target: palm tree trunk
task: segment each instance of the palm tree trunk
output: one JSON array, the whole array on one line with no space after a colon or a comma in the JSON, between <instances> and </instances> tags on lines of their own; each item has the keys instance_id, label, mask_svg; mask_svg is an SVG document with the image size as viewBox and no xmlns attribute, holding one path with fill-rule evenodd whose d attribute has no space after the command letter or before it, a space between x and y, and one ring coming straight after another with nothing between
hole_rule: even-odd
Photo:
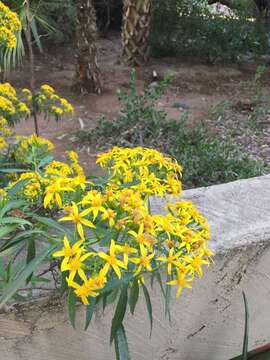
<instances>
[{"instance_id":1,"label":"palm tree trunk","mask_svg":"<svg viewBox=\"0 0 270 360\"><path fill-rule=\"evenodd\" d=\"M125 62L131 65L139 65L147 61L149 53L149 40L151 17L151 0L124 0L123 15L122 39L123 53L123 58Z\"/></svg>"},{"instance_id":2,"label":"palm tree trunk","mask_svg":"<svg viewBox=\"0 0 270 360\"><path fill-rule=\"evenodd\" d=\"M96 15L93 0L76 0L77 17L76 18L76 36L78 55L76 67L76 77L74 86L82 93L91 92L101 93L100 71L97 62L97 50L96 46L97 34Z\"/></svg>"}]
</instances>

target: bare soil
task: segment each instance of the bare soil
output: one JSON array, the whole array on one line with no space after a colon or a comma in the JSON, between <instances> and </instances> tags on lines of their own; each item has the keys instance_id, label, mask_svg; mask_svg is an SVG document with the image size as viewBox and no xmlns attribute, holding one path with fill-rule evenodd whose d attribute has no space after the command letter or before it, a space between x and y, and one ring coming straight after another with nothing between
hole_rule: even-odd
<instances>
[{"instance_id":1,"label":"bare soil","mask_svg":"<svg viewBox=\"0 0 270 360\"><path fill-rule=\"evenodd\" d=\"M95 164L96 150L80 143L75 136L77 129L94 127L99 117L104 116L109 119L113 119L119 113L120 108L115 91L120 87L128 87L130 76L130 69L120 62L121 47L120 38L116 33L104 38L100 38L98 43L99 59L103 82L103 91L102 95L88 94L80 95L74 93L71 89L74 77L75 52L71 47L52 49L36 56L36 64L35 69L37 85L47 83L54 87L62 96L67 98L75 107L75 115L73 119L65 119L57 123L52 120L49 122L43 118L39 118L40 134L55 142L55 153L57 158L62 159L66 150L74 149L79 152L81 162L88 171L98 171ZM187 62L180 60L167 58L160 60L152 59L146 66L137 69L138 79L138 87L142 90L151 83L153 70L156 70L160 79L168 71L174 72L174 81L166 93L159 102L158 106L164 108L170 117L178 119L184 111L188 111L190 124L202 118L216 105L229 98L238 99L242 97L241 83L251 78L256 70L256 63L252 64L229 66L218 66L198 64L198 59L191 59ZM29 68L26 59L23 67L12 74L11 81L18 87L29 86ZM16 133L21 134L31 134L34 130L32 120L16 125ZM264 76L265 87L268 87L270 70L268 68Z\"/></svg>"}]
</instances>

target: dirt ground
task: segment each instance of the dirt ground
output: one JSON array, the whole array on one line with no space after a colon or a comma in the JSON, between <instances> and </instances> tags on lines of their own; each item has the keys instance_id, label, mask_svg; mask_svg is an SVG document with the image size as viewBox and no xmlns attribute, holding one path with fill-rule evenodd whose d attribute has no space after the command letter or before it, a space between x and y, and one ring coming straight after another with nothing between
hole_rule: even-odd
<instances>
[{"instance_id":1,"label":"dirt ground","mask_svg":"<svg viewBox=\"0 0 270 360\"><path fill-rule=\"evenodd\" d=\"M39 119L40 134L54 142L56 147L55 152L57 158L62 159L66 150L74 149L79 152L81 162L88 171L97 171L95 163L96 150L79 143L75 135L77 130L83 127L87 129L95 126L98 118L102 116L112 119L118 114L120 109L116 94L117 87L128 87L131 69L120 63L121 45L119 35L113 34L106 38L100 38L98 44L99 60L103 81L103 92L100 96L93 94L79 95L72 92L71 88L74 76L75 53L72 48L55 49L36 56L36 64L35 68L37 84L47 83L54 87L60 94L68 99L75 106L75 114L73 119L65 119L57 123L52 120L49 122L43 118ZM190 59L186 61L168 58L164 58L160 60L152 59L145 67L137 69L138 79L138 86L142 89L151 83L153 70L156 70L160 79L168 71L174 72L174 81L166 93L159 102L158 106L164 108L171 118L179 118L184 111L189 111L189 119L191 123L201 118L213 107L229 97L241 97L240 83L244 80L250 79L256 70L256 64L250 64L230 66L218 66L198 64L198 59ZM28 86L28 77L29 71L26 59L23 68L14 72L9 80L18 87ZM33 122L29 120L16 126L16 133L21 134L29 134L33 132ZM270 72L268 68L265 77L267 81Z\"/></svg>"}]
</instances>

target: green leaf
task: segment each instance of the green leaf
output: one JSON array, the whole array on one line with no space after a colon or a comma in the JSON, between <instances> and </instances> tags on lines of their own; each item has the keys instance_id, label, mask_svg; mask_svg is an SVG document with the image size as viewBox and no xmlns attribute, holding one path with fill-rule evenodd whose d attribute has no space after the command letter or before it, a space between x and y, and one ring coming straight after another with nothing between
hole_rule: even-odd
<instances>
[{"instance_id":1,"label":"green leaf","mask_svg":"<svg viewBox=\"0 0 270 360\"><path fill-rule=\"evenodd\" d=\"M107 299L110 294L110 292L106 292L102 297L102 302L103 314L105 310L105 309L107 305Z\"/></svg>"},{"instance_id":2,"label":"green leaf","mask_svg":"<svg viewBox=\"0 0 270 360\"><path fill-rule=\"evenodd\" d=\"M134 281L130 290L129 303L130 309L132 316L134 313L135 309L139 296L139 287L138 280L136 279L134 279Z\"/></svg>"},{"instance_id":3,"label":"green leaf","mask_svg":"<svg viewBox=\"0 0 270 360\"><path fill-rule=\"evenodd\" d=\"M10 245L15 244L23 240L31 238L36 235L42 235L45 237L47 237L47 233L46 233L42 230L35 229L31 230L21 231L11 238L7 244L8 246L4 245L3 248L8 248L9 246Z\"/></svg>"},{"instance_id":4,"label":"green leaf","mask_svg":"<svg viewBox=\"0 0 270 360\"><path fill-rule=\"evenodd\" d=\"M116 359L119 360L131 360L130 354L129 351L128 344L126 336L125 331L123 324L121 324L118 329L115 336L114 343L115 341L115 345Z\"/></svg>"},{"instance_id":5,"label":"green leaf","mask_svg":"<svg viewBox=\"0 0 270 360\"><path fill-rule=\"evenodd\" d=\"M59 291L61 296L65 293L68 288L68 287L67 283L66 278L68 275L68 271L63 271L65 272L61 272L61 283Z\"/></svg>"},{"instance_id":6,"label":"green leaf","mask_svg":"<svg viewBox=\"0 0 270 360\"><path fill-rule=\"evenodd\" d=\"M242 360L247 360L248 358L248 346L249 328L249 313L247 299L244 291L243 290L243 295L245 310L245 325L244 336L243 347L242 356Z\"/></svg>"},{"instance_id":7,"label":"green leaf","mask_svg":"<svg viewBox=\"0 0 270 360\"><path fill-rule=\"evenodd\" d=\"M151 336L153 324L153 323L152 306L150 296L148 291L145 285L143 283L142 286L146 303L150 322L150 336Z\"/></svg>"},{"instance_id":8,"label":"green leaf","mask_svg":"<svg viewBox=\"0 0 270 360\"><path fill-rule=\"evenodd\" d=\"M35 240L36 239L32 238L28 240L27 252L27 256L26 259L28 265L33 259L34 259L36 255L36 251ZM27 279L26 281L27 285L30 281L33 274L32 272Z\"/></svg>"},{"instance_id":9,"label":"green leaf","mask_svg":"<svg viewBox=\"0 0 270 360\"><path fill-rule=\"evenodd\" d=\"M128 284L130 280L134 277L134 273L127 273L119 279L114 279L110 281L108 281L103 289L101 289L100 293L101 295L105 293L120 287L123 285L124 285Z\"/></svg>"},{"instance_id":10,"label":"green leaf","mask_svg":"<svg viewBox=\"0 0 270 360\"><path fill-rule=\"evenodd\" d=\"M9 195L15 195L31 180L29 179L24 179L19 181L13 186L12 187L9 191L8 190ZM18 207L19 209L19 206Z\"/></svg>"},{"instance_id":11,"label":"green leaf","mask_svg":"<svg viewBox=\"0 0 270 360\"><path fill-rule=\"evenodd\" d=\"M164 297L165 299L166 297L166 296L162 282L161 275L160 276L160 271L158 270L155 272L157 280L160 286L162 293Z\"/></svg>"},{"instance_id":12,"label":"green leaf","mask_svg":"<svg viewBox=\"0 0 270 360\"><path fill-rule=\"evenodd\" d=\"M38 168L42 168L43 167L49 163L53 161L54 157L52 155L48 155L45 157L39 162L38 167Z\"/></svg>"},{"instance_id":13,"label":"green leaf","mask_svg":"<svg viewBox=\"0 0 270 360\"><path fill-rule=\"evenodd\" d=\"M17 244L13 244L13 246L9 247L4 250L1 250L0 253L0 258L5 258L10 255L14 253L14 252L18 250L19 252L24 246L24 244L20 243L15 243Z\"/></svg>"},{"instance_id":14,"label":"green leaf","mask_svg":"<svg viewBox=\"0 0 270 360\"><path fill-rule=\"evenodd\" d=\"M38 230L32 229L34 230L28 230L19 232L19 233L7 241L4 245L0 247L0 252L3 250L5 250L21 242L21 241L25 241L26 239L31 238L38 234L39 235L43 235L45 238L47 235L44 231L40 230L36 229Z\"/></svg>"},{"instance_id":15,"label":"green leaf","mask_svg":"<svg viewBox=\"0 0 270 360\"><path fill-rule=\"evenodd\" d=\"M27 220L15 217L3 217L5 218L0 218L0 224L12 224L27 225L31 226L32 224L28 221Z\"/></svg>"},{"instance_id":16,"label":"green leaf","mask_svg":"<svg viewBox=\"0 0 270 360\"><path fill-rule=\"evenodd\" d=\"M0 307L4 305L17 291L20 287L24 285L25 282L28 277L37 267L55 248L56 247L51 247L46 250L40 255L36 257L28 264L25 267L19 274L17 278L6 287L4 291L0 300Z\"/></svg>"},{"instance_id":17,"label":"green leaf","mask_svg":"<svg viewBox=\"0 0 270 360\"><path fill-rule=\"evenodd\" d=\"M1 167L0 172L5 173L23 173L27 170L23 169L9 168L4 169L2 168Z\"/></svg>"},{"instance_id":18,"label":"green leaf","mask_svg":"<svg viewBox=\"0 0 270 360\"><path fill-rule=\"evenodd\" d=\"M3 207L0 212L0 218L4 216L6 213L12 209L17 209L22 207L22 206L27 204L26 202L22 200L16 200L18 201L13 200L15 201L10 201L6 204Z\"/></svg>"},{"instance_id":19,"label":"green leaf","mask_svg":"<svg viewBox=\"0 0 270 360\"><path fill-rule=\"evenodd\" d=\"M27 255L27 264L29 263L35 258L36 254L35 240L36 239L32 238L28 240Z\"/></svg>"},{"instance_id":20,"label":"green leaf","mask_svg":"<svg viewBox=\"0 0 270 360\"><path fill-rule=\"evenodd\" d=\"M126 311L128 296L128 291L127 293L128 286L125 284L122 289L119 298L114 315L111 326L110 342L111 344L114 339L117 332L117 331L122 324Z\"/></svg>"},{"instance_id":21,"label":"green leaf","mask_svg":"<svg viewBox=\"0 0 270 360\"><path fill-rule=\"evenodd\" d=\"M75 325L76 311L76 296L73 290L74 289L69 289L67 301L68 301L68 313L70 322L74 329L75 329Z\"/></svg>"},{"instance_id":22,"label":"green leaf","mask_svg":"<svg viewBox=\"0 0 270 360\"><path fill-rule=\"evenodd\" d=\"M91 322L93 314L94 314L96 307L96 303L95 298L91 297L90 296L89 303L86 308L86 313L85 326L84 330L86 331L88 328Z\"/></svg>"},{"instance_id":23,"label":"green leaf","mask_svg":"<svg viewBox=\"0 0 270 360\"><path fill-rule=\"evenodd\" d=\"M4 225L6 226L1 226L0 231L0 239L1 239L16 229L17 226L15 225Z\"/></svg>"},{"instance_id":24,"label":"green leaf","mask_svg":"<svg viewBox=\"0 0 270 360\"><path fill-rule=\"evenodd\" d=\"M39 216L33 213L29 214L36 220L42 224L49 227L50 228L52 228L56 230L62 234L68 234L71 232L66 228L64 227L56 221L50 218Z\"/></svg>"}]
</instances>

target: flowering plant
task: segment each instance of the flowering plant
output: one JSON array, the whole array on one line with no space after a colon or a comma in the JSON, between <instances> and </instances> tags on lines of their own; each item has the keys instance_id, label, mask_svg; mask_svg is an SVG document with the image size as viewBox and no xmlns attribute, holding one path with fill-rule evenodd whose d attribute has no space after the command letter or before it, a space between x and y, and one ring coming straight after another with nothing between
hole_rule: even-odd
<instances>
[{"instance_id":1,"label":"flowering plant","mask_svg":"<svg viewBox=\"0 0 270 360\"><path fill-rule=\"evenodd\" d=\"M16 47L16 43L17 41L16 37L16 33L21 30L21 24L19 19L16 13L12 11L5 5L0 0L0 47L4 47L9 49L14 48Z\"/></svg>"},{"instance_id":2,"label":"flowering plant","mask_svg":"<svg viewBox=\"0 0 270 360\"><path fill-rule=\"evenodd\" d=\"M151 210L151 196L179 195L181 191L181 179L182 169L176 161L163 155L156 150L139 147L135 148L115 148L98 156L97 162L108 172L108 176L100 179L86 177L75 152L68 152L69 163L53 160L52 151L53 145L49 140L34 136L19 138L11 153L13 158L25 168L21 173L9 173L10 180L7 185L1 192L2 201L12 200L12 189L17 188L15 199L24 199L28 206L51 219L50 221L35 215L36 219L54 228L49 239L50 246L47 255L60 260L59 266L61 274L62 289L68 292L68 304L71 323L75 324L75 312L77 299L87 306L86 317L86 329L89 325L93 312L102 301L104 305L117 300L116 310L112 321L111 338L119 351L119 339L125 337L123 323L128 301L133 315L141 288L145 298L152 327L152 313L151 298L148 288L148 274L152 282L157 281L165 298L166 310L168 312L170 288L175 285L177 299L184 288L190 288L195 278L203 276L203 265L209 265L213 252L207 247L210 236L208 222L195 208L191 202L178 200L167 204L167 214L154 214ZM61 223L67 226L61 228L62 238L52 233L61 227ZM52 223L53 219L58 219L59 225Z\"/></svg>"}]
</instances>

